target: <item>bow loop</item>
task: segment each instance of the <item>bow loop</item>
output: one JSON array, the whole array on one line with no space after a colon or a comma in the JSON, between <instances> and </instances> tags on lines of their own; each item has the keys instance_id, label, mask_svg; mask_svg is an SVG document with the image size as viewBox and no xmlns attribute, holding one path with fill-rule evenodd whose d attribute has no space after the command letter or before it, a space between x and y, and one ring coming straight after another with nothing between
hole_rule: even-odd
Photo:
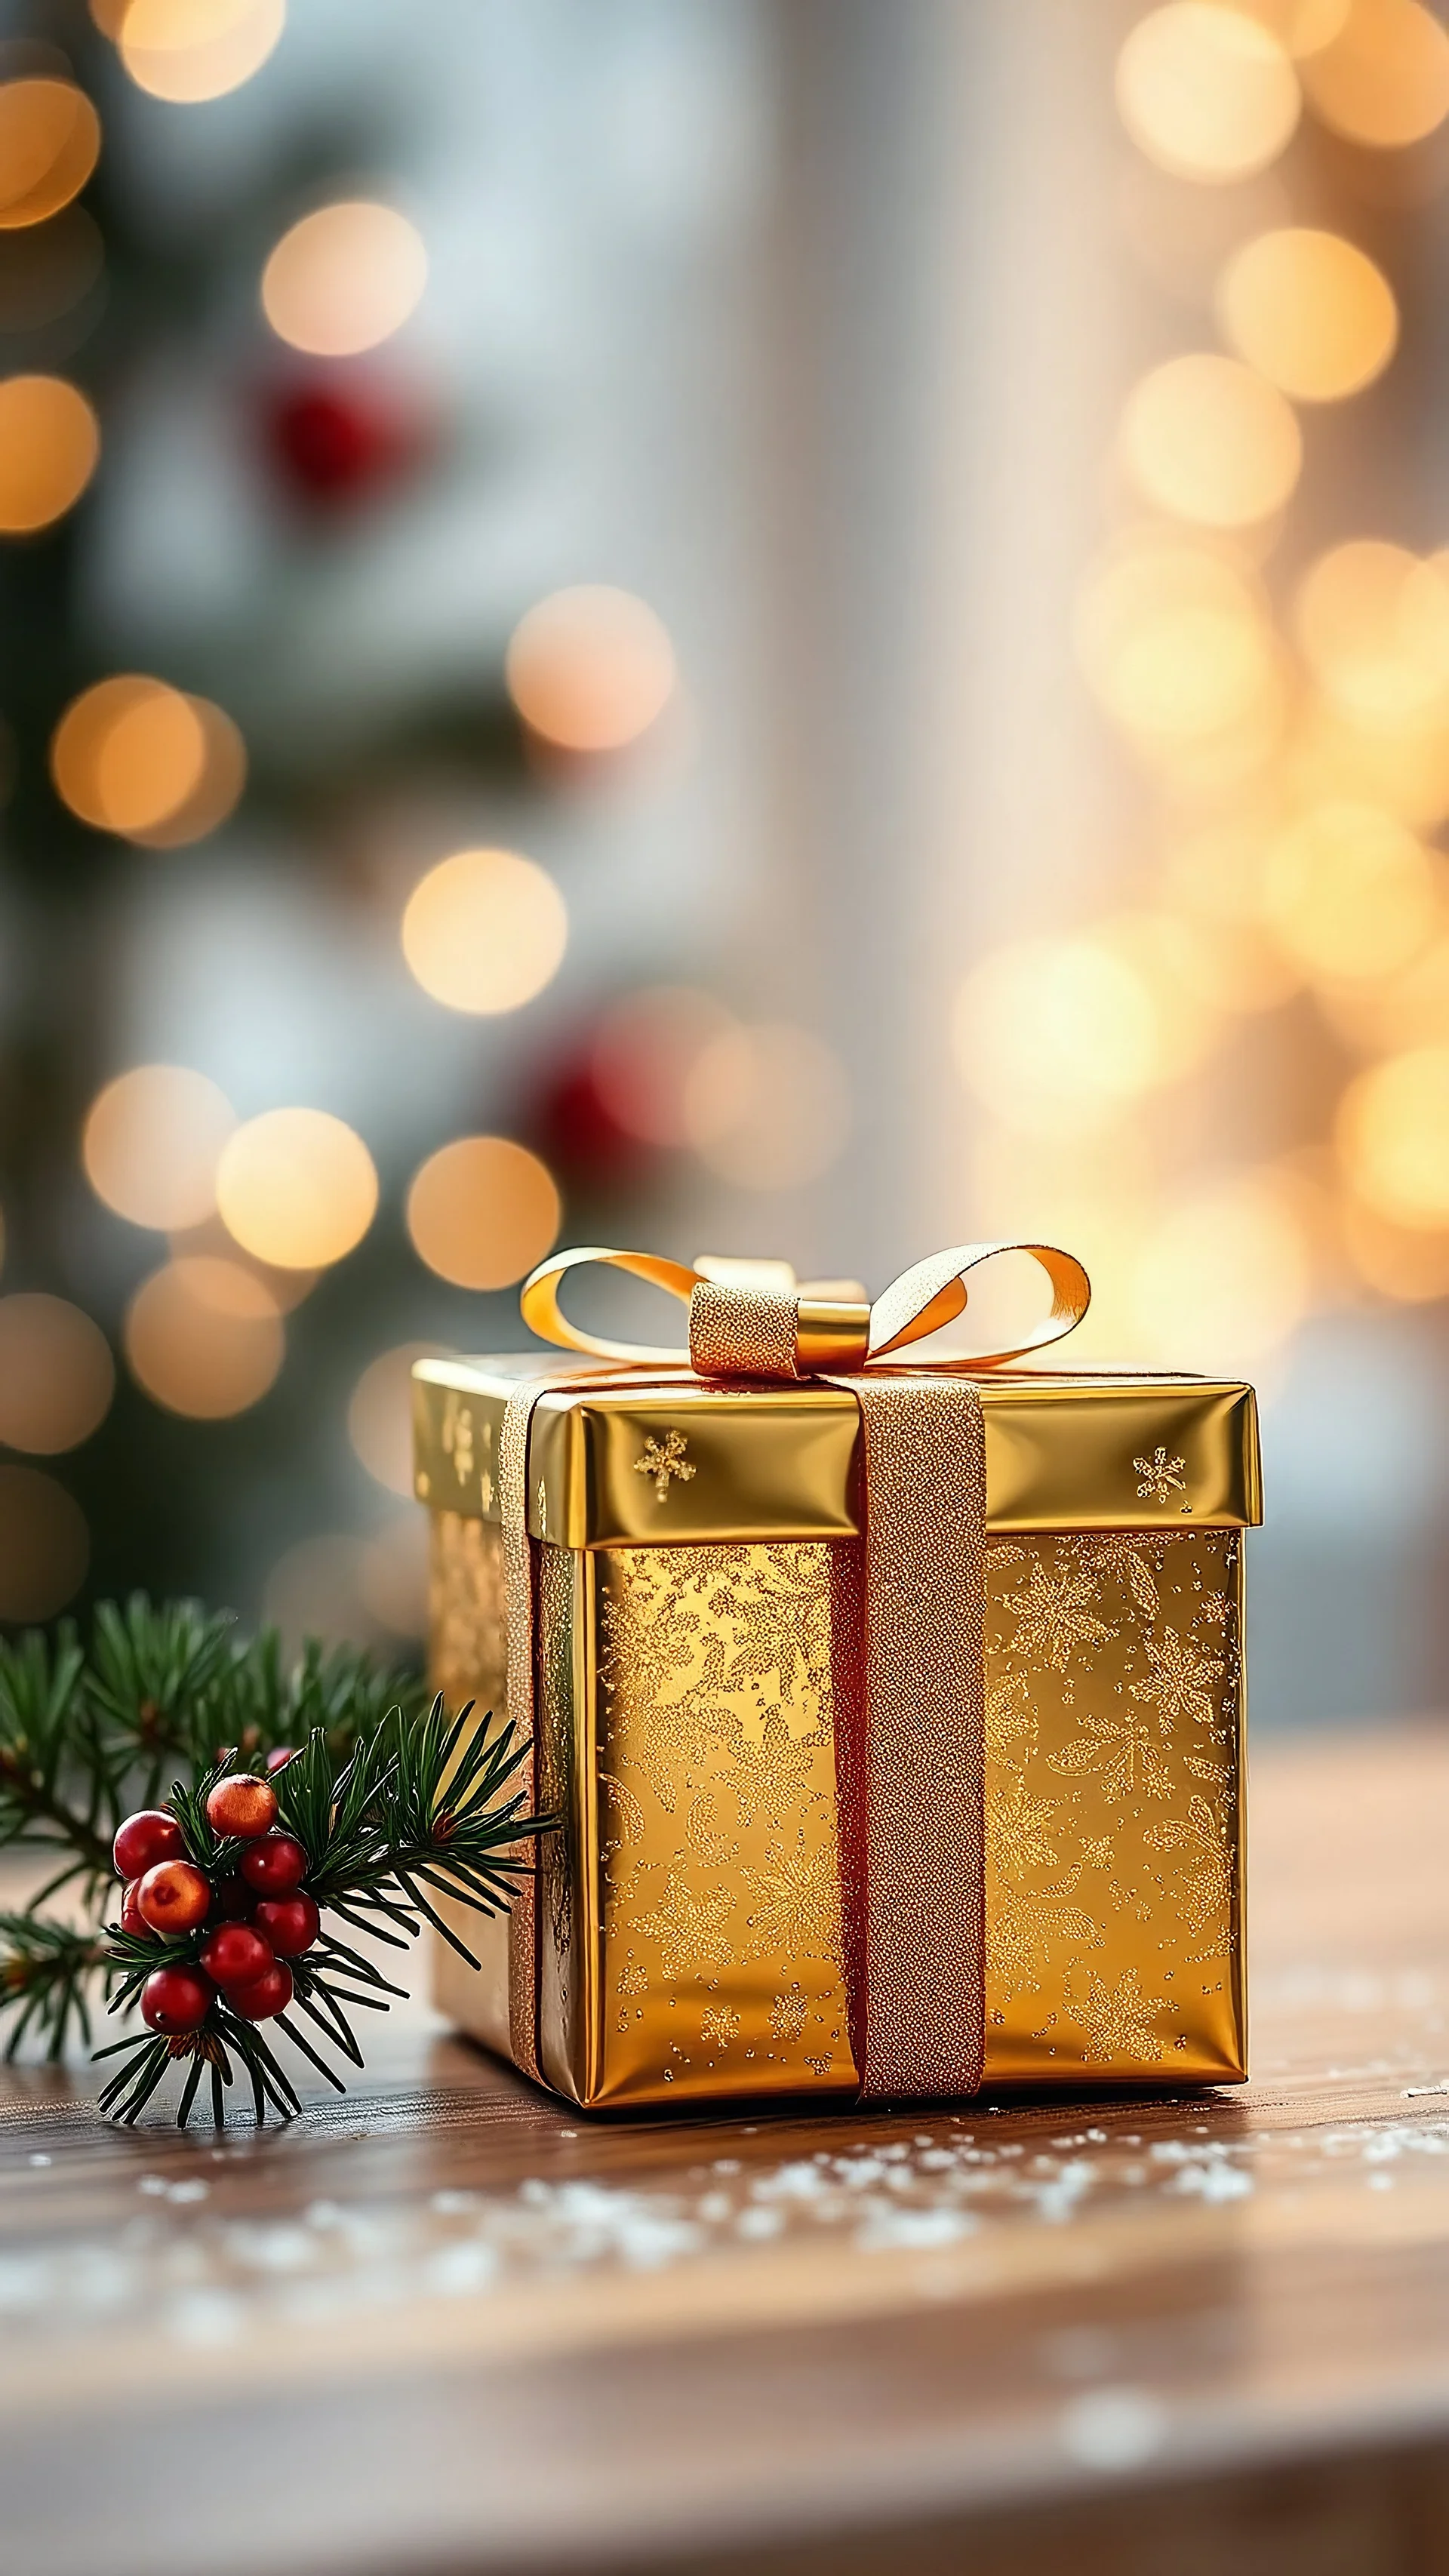
<instances>
[{"instance_id":1,"label":"bow loop","mask_svg":"<svg viewBox=\"0 0 1449 2576\"><path fill-rule=\"evenodd\" d=\"M1090 1283L1083 1265L1068 1252L1041 1244L989 1243L953 1247L928 1256L902 1273L872 1306L841 1292L852 1283L826 1282L798 1287L787 1264L735 1262L703 1257L696 1268L638 1252L584 1246L554 1255L532 1273L521 1291L521 1315L531 1330L560 1347L640 1369L688 1369L703 1377L756 1377L785 1380L879 1368L968 1310L970 1277L1007 1253L1025 1254L1045 1272L1053 1291L1051 1310L1035 1327L1008 1345L932 1361L939 1372L988 1369L1062 1339L1084 1317L1090 1300ZM560 1283L573 1270L594 1264L629 1273L678 1297L689 1309L689 1348L628 1343L597 1336L575 1325L561 1310Z\"/></svg>"}]
</instances>

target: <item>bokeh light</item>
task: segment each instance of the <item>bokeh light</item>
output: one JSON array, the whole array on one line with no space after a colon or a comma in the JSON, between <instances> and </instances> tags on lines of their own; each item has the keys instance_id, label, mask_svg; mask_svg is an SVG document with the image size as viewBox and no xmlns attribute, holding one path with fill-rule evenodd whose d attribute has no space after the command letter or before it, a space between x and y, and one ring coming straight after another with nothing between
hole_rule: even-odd
<instances>
[{"instance_id":1,"label":"bokeh light","mask_svg":"<svg viewBox=\"0 0 1449 2576\"><path fill-rule=\"evenodd\" d=\"M1027 1131L1087 1133L1111 1119L1159 1078L1160 1023L1152 992L1143 974L1096 937L1038 938L1009 943L985 958L963 984L952 1020L956 1060L972 1089L1006 1125Z\"/></svg>"},{"instance_id":2,"label":"bokeh light","mask_svg":"<svg viewBox=\"0 0 1449 2576\"><path fill-rule=\"evenodd\" d=\"M100 229L85 209L75 204L41 226L8 232L0 227L0 330L19 333L40 330L70 313L96 285L104 270L105 248Z\"/></svg>"},{"instance_id":3,"label":"bokeh light","mask_svg":"<svg viewBox=\"0 0 1449 2576\"><path fill-rule=\"evenodd\" d=\"M1230 4L1268 29L1296 61L1331 43L1346 23L1353 0L1232 0Z\"/></svg>"},{"instance_id":4,"label":"bokeh light","mask_svg":"<svg viewBox=\"0 0 1449 2576\"><path fill-rule=\"evenodd\" d=\"M1265 828L1243 820L1221 820L1184 834L1167 852L1163 873L1164 899L1181 912L1188 935L1175 963L1184 981L1212 1005L1224 1011L1247 1013L1271 1009L1290 996L1301 980L1298 970L1265 928L1263 896L1268 836Z\"/></svg>"},{"instance_id":5,"label":"bokeh light","mask_svg":"<svg viewBox=\"0 0 1449 2576\"><path fill-rule=\"evenodd\" d=\"M58 794L81 821L152 846L166 847L199 837L232 810L245 779L245 757L237 731L221 710L143 674L120 674L91 686L68 705L51 740L51 771Z\"/></svg>"},{"instance_id":6,"label":"bokeh light","mask_svg":"<svg viewBox=\"0 0 1449 2576\"><path fill-rule=\"evenodd\" d=\"M55 1477L33 1467L0 1463L0 1620L14 1624L46 1621L66 1606L84 1581L90 1554L89 1532L80 1507Z\"/></svg>"},{"instance_id":7,"label":"bokeh light","mask_svg":"<svg viewBox=\"0 0 1449 2576\"><path fill-rule=\"evenodd\" d=\"M1138 21L1127 37L1118 59L1116 88L1119 111L1131 137L1148 158L1173 175L1205 183L1234 183L1271 164L1291 138L1300 114L1300 89L1287 51L1270 30L1231 7L1210 5L1210 0L1171 0Z\"/></svg>"},{"instance_id":8,"label":"bokeh light","mask_svg":"<svg viewBox=\"0 0 1449 2576\"><path fill-rule=\"evenodd\" d=\"M538 994L555 975L567 945L568 921L563 899L551 877L532 861L504 849L468 849L439 862L421 879L404 908L401 935L405 960L419 984L434 999L457 1011L488 1015L517 1009Z\"/></svg>"},{"instance_id":9,"label":"bokeh light","mask_svg":"<svg viewBox=\"0 0 1449 2576\"><path fill-rule=\"evenodd\" d=\"M1339 1214L1343 1246L1357 1275L1377 1293L1401 1303L1424 1303L1449 1295L1449 1231L1427 1231L1395 1225L1349 1192L1344 1195Z\"/></svg>"},{"instance_id":10,"label":"bokeh light","mask_svg":"<svg viewBox=\"0 0 1449 2576\"><path fill-rule=\"evenodd\" d=\"M672 697L677 681L675 658L666 628L644 601L619 588L579 585L544 598L520 620L507 649L505 668L509 694L528 729L549 743L569 752L594 755L619 751L649 732Z\"/></svg>"},{"instance_id":11,"label":"bokeh light","mask_svg":"<svg viewBox=\"0 0 1449 2576\"><path fill-rule=\"evenodd\" d=\"M523 1278L546 1255L557 1239L561 1213L559 1194L545 1165L522 1145L498 1136L478 1135L456 1139L433 1153L415 1174L406 1199L406 1226L419 1257L440 1276L458 1286L480 1291L504 1288Z\"/></svg>"},{"instance_id":12,"label":"bokeh light","mask_svg":"<svg viewBox=\"0 0 1449 2576\"><path fill-rule=\"evenodd\" d=\"M1249 569L1224 548L1167 530L1148 529L1126 536L1092 572L1079 600L1075 636L1084 673L1105 710L1144 756L1174 771L1233 777L1258 766L1277 740L1282 718L1283 689L1278 654L1256 580Z\"/></svg>"},{"instance_id":13,"label":"bokeh light","mask_svg":"<svg viewBox=\"0 0 1449 2576\"><path fill-rule=\"evenodd\" d=\"M288 1549L270 1572L263 1593L263 1617L280 1630L285 1649L295 1654L311 1638L328 1645L348 1642L395 1650L400 1639L413 1640L423 1635L427 1613L427 1540L425 1515L410 1510L369 1540L345 1534L316 1534Z\"/></svg>"},{"instance_id":14,"label":"bokeh light","mask_svg":"<svg viewBox=\"0 0 1449 2576\"><path fill-rule=\"evenodd\" d=\"M49 525L74 505L91 479L100 451L99 423L90 404L72 384L51 375L16 375L0 381L0 532L18 535Z\"/></svg>"},{"instance_id":15,"label":"bokeh light","mask_svg":"<svg viewBox=\"0 0 1449 2576\"><path fill-rule=\"evenodd\" d=\"M1172 1365L1238 1371L1258 1365L1289 1338L1307 1311L1313 1284L1311 1251L1294 1199L1276 1174L1247 1172L1191 1196L1169 1210L1152 1229L1134 1264L1132 1293L1135 1323L1142 1348Z\"/></svg>"},{"instance_id":16,"label":"bokeh light","mask_svg":"<svg viewBox=\"0 0 1449 2576\"><path fill-rule=\"evenodd\" d=\"M1296 417L1281 393L1241 362L1213 353L1193 353L1165 362L1138 384L1125 407L1119 444L1124 466L1143 497L1160 510L1216 529L1239 529L1267 519L1288 501L1302 468L1302 441Z\"/></svg>"},{"instance_id":17,"label":"bokeh light","mask_svg":"<svg viewBox=\"0 0 1449 2576\"><path fill-rule=\"evenodd\" d=\"M1295 401L1336 401L1358 392L1382 373L1395 352L1399 318L1393 291L1380 269L1360 249L1336 234L1311 228L1285 227L1259 235L1230 258L1219 283L1216 306L1225 336L1241 357Z\"/></svg>"},{"instance_id":18,"label":"bokeh light","mask_svg":"<svg viewBox=\"0 0 1449 2576\"><path fill-rule=\"evenodd\" d=\"M109 1408L114 1388L114 1367L106 1338L88 1315L66 1300L44 1293L21 1293L0 1298L0 1443L31 1454L54 1454L74 1449L98 1428Z\"/></svg>"},{"instance_id":19,"label":"bokeh light","mask_svg":"<svg viewBox=\"0 0 1449 2576\"><path fill-rule=\"evenodd\" d=\"M168 1411L199 1420L230 1418L257 1403L275 1383L285 1352L284 1328L275 1302L260 1279L240 1263L203 1255L171 1260L143 1281L131 1301L124 1321L123 1344L130 1371L147 1394Z\"/></svg>"},{"instance_id":20,"label":"bokeh light","mask_svg":"<svg viewBox=\"0 0 1449 2576\"><path fill-rule=\"evenodd\" d=\"M1449 33L1419 0L1352 0L1340 31L1304 59L1303 80L1319 120L1357 144L1392 149L1412 145L1436 130L1449 114Z\"/></svg>"},{"instance_id":21,"label":"bokeh light","mask_svg":"<svg viewBox=\"0 0 1449 2576\"><path fill-rule=\"evenodd\" d=\"M122 64L139 87L173 104L201 102L227 94L253 76L274 50L286 23L286 0L127 0L115 33Z\"/></svg>"},{"instance_id":22,"label":"bokeh light","mask_svg":"<svg viewBox=\"0 0 1449 2576\"><path fill-rule=\"evenodd\" d=\"M714 996L693 987L659 986L632 993L604 1014L594 1040L593 1068L599 1096L619 1127L642 1143L661 1148L679 1148L690 1142L685 1102L689 1078L705 1049L735 1026L732 1016Z\"/></svg>"},{"instance_id":23,"label":"bokeh light","mask_svg":"<svg viewBox=\"0 0 1449 2576\"><path fill-rule=\"evenodd\" d=\"M1331 549L1312 566L1296 593L1294 620L1299 645L1320 686L1338 704L1370 724L1393 723L1449 707L1449 579L1439 558L1422 561L1399 545L1359 539Z\"/></svg>"},{"instance_id":24,"label":"bokeh light","mask_svg":"<svg viewBox=\"0 0 1449 2576\"><path fill-rule=\"evenodd\" d=\"M405 323L422 297L427 277L427 257L419 234L402 214L387 206L365 201L345 201L321 209L296 223L273 249L264 269L261 292L265 316L282 341L309 354L334 358L353 355L381 344Z\"/></svg>"},{"instance_id":25,"label":"bokeh light","mask_svg":"<svg viewBox=\"0 0 1449 2576\"><path fill-rule=\"evenodd\" d=\"M380 1353L363 1371L352 1392L347 1411L347 1429L352 1448L369 1475L390 1491L409 1498L413 1490L412 1369L417 1360L438 1355L443 1346L428 1342L409 1342Z\"/></svg>"},{"instance_id":26,"label":"bokeh light","mask_svg":"<svg viewBox=\"0 0 1449 2576\"><path fill-rule=\"evenodd\" d=\"M1348 1183L1372 1211L1403 1228L1449 1229L1449 1044L1413 1049L1363 1071L1348 1087L1339 1106L1335 1138Z\"/></svg>"},{"instance_id":27,"label":"bokeh light","mask_svg":"<svg viewBox=\"0 0 1449 2576\"><path fill-rule=\"evenodd\" d=\"M216 1203L223 1221L235 1241L261 1261L282 1269L323 1269L345 1257L365 1235L376 1211L379 1187L374 1163L362 1139L343 1120L313 1107L287 1107L266 1112L235 1129L222 1150L216 1172Z\"/></svg>"},{"instance_id":28,"label":"bokeh light","mask_svg":"<svg viewBox=\"0 0 1449 2576\"><path fill-rule=\"evenodd\" d=\"M134 1224L166 1232L202 1224L215 1208L216 1172L220 1154L237 1121L230 1104L217 1086L198 1071L168 1064L136 1067L107 1082L86 1116L81 1151L90 1185L106 1205Z\"/></svg>"},{"instance_id":29,"label":"bokeh light","mask_svg":"<svg viewBox=\"0 0 1449 2576\"><path fill-rule=\"evenodd\" d=\"M1425 949L1440 923L1442 909L1435 863L1421 842L1396 818L1370 806L1344 802L1321 806L1296 819L1272 839L1263 888L1264 912L1284 946L1309 975L1353 981L1382 977L1404 966Z\"/></svg>"},{"instance_id":30,"label":"bokeh light","mask_svg":"<svg viewBox=\"0 0 1449 2576\"><path fill-rule=\"evenodd\" d=\"M738 1187L781 1192L804 1186L827 1171L842 1151L852 1122L849 1081L837 1055L815 1034L787 1023L725 1029L700 1052L687 1077L682 1100L687 1139L711 1170Z\"/></svg>"},{"instance_id":31,"label":"bokeh light","mask_svg":"<svg viewBox=\"0 0 1449 2576\"><path fill-rule=\"evenodd\" d=\"M88 180L100 154L100 124L90 100L71 82L47 78L25 78L0 82L0 229L39 224L69 204Z\"/></svg>"}]
</instances>

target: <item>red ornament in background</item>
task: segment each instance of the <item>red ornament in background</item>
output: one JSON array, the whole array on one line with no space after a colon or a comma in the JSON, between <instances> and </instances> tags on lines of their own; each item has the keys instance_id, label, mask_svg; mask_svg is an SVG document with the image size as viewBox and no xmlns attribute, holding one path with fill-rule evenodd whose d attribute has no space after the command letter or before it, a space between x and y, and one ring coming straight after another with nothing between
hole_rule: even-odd
<instances>
[{"instance_id":1,"label":"red ornament in background","mask_svg":"<svg viewBox=\"0 0 1449 2576\"><path fill-rule=\"evenodd\" d=\"M564 1182L603 1189L633 1186L646 1179L652 1158L647 1148L616 1117L598 1082L593 1045L589 1043L561 1059L543 1075L524 1120L527 1133L546 1163Z\"/></svg>"},{"instance_id":2,"label":"red ornament in background","mask_svg":"<svg viewBox=\"0 0 1449 2576\"><path fill-rule=\"evenodd\" d=\"M395 486L420 463L433 444L433 426L416 401L397 385L350 374L293 382L270 393L264 408L264 437L273 466L295 494L315 508L344 509Z\"/></svg>"}]
</instances>

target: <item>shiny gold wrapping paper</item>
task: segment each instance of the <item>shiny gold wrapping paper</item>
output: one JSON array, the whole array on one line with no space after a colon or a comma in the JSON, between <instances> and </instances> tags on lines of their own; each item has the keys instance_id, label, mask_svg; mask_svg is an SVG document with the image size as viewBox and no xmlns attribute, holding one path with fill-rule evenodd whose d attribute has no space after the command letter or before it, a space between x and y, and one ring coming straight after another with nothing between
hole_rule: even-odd
<instances>
[{"instance_id":1,"label":"shiny gold wrapping paper","mask_svg":"<svg viewBox=\"0 0 1449 2576\"><path fill-rule=\"evenodd\" d=\"M808 2093L849 2097L858 2085L842 1965L835 1729L859 1641L859 1542L838 1527L852 1506L844 1476L818 1470L837 1432L816 1422L801 1473L818 1487L820 1537L717 1536L718 1503L683 1477L634 1472L638 1457L691 1460L704 1410L676 1390L560 1404L540 1445L532 1516L540 1530L537 1657L541 1799L565 1820L541 1848L540 2056L545 2079L580 2104L630 2106ZM1187 1381L1102 1387L1056 1380L1056 1421L1014 1381L996 1413L1036 1417L991 1485L987 1558L987 2083L1235 2081L1245 2072L1241 1849L1241 1523L1257 1513L1256 1439L1248 1390ZM501 1535L489 1514L487 1410L450 1362L419 1390L419 1480L433 1505L432 1668L449 1697L504 1702ZM466 2029L508 2054L506 1925L469 1919L464 1935L484 1959L478 1974L438 1948L438 2001ZM1031 1475L1081 1480L1081 1465L1050 1466L1073 1423L1095 1451L1098 1490L1128 1477L1116 1527L1032 1528ZM670 1544L611 1543L610 1446L588 1424L612 1409L613 1456ZM767 1529L794 1510L787 1469L768 1460L749 1477ZM742 1400L778 1442L781 1407L814 1412L815 1392ZM715 1421L741 1398L709 1395Z\"/></svg>"}]
</instances>

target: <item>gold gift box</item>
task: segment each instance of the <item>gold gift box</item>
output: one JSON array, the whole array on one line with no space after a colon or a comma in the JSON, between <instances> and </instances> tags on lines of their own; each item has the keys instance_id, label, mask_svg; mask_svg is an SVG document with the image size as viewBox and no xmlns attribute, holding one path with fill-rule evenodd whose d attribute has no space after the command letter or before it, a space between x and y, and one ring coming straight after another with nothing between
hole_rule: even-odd
<instances>
[{"instance_id":1,"label":"gold gift box","mask_svg":"<svg viewBox=\"0 0 1449 2576\"><path fill-rule=\"evenodd\" d=\"M539 1398L528 1453L528 1521L537 1548L535 1682L539 1804L563 1820L540 1844L539 2061L546 2082L583 2107L856 2092L841 1935L835 1719L860 1623L859 1412L849 1392L826 1383L729 1387L602 1377ZM1256 1413L1250 1387L1205 1379L1009 1371L981 1376L987 1462L986 2085L1239 2081L1244 2075L1242 1530L1261 1519ZM504 1407L520 1376L557 1370L532 1359L422 1361L415 1371L416 1489L431 1511L431 1677L452 1701L504 1707L507 1645L497 1459ZM507 1921L458 1924L482 1965L477 1972L438 1944L436 2000L461 2028L509 2056Z\"/></svg>"}]
</instances>

